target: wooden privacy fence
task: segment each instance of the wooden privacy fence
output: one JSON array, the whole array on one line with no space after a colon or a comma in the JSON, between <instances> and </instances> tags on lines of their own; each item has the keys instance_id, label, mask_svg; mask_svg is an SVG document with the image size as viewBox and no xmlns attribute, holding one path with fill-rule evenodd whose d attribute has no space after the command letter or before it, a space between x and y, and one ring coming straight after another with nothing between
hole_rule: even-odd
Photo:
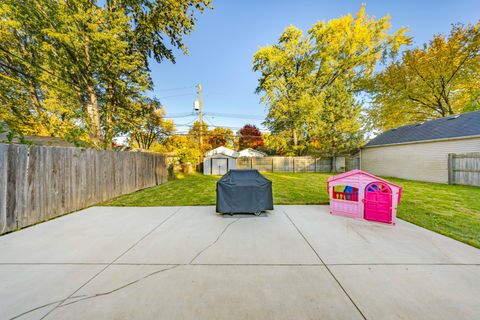
<instances>
[{"instance_id":1,"label":"wooden privacy fence","mask_svg":"<svg viewBox=\"0 0 480 320\"><path fill-rule=\"evenodd\" d=\"M245 157L237 158L237 169L255 169L266 172L332 172L332 158L295 157ZM340 171L358 169L359 162L348 160L347 162L348 157L335 157L336 171Z\"/></svg>"},{"instance_id":2,"label":"wooden privacy fence","mask_svg":"<svg viewBox=\"0 0 480 320\"><path fill-rule=\"evenodd\" d=\"M0 234L50 219L69 212L75 211L112 198L144 188L161 184L167 180L167 168L166 159L163 155L150 153L130 152L102 151L89 149L58 147L49 147L0 144Z\"/></svg>"},{"instance_id":3,"label":"wooden privacy fence","mask_svg":"<svg viewBox=\"0 0 480 320\"><path fill-rule=\"evenodd\" d=\"M449 184L471 185L476 186L480 186L480 153L468 153L466 154L449 154L448 161L448 165L449 173L448 178Z\"/></svg>"}]
</instances>

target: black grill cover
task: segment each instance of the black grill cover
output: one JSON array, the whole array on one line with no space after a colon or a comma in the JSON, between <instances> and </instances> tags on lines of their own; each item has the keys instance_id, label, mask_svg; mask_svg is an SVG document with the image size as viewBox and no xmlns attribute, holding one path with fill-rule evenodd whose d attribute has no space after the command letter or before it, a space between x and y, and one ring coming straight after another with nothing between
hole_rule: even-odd
<instances>
[{"instance_id":1,"label":"black grill cover","mask_svg":"<svg viewBox=\"0 0 480 320\"><path fill-rule=\"evenodd\" d=\"M267 210L273 210L272 182L264 177L256 170L230 170L217 181L216 193L217 197L216 211L220 213L254 213Z\"/></svg>"}]
</instances>

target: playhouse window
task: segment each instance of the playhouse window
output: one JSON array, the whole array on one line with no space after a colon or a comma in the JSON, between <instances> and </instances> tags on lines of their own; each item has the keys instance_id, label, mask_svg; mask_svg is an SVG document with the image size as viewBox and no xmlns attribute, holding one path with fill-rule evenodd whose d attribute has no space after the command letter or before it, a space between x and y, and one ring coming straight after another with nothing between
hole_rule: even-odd
<instances>
[{"instance_id":1,"label":"playhouse window","mask_svg":"<svg viewBox=\"0 0 480 320\"><path fill-rule=\"evenodd\" d=\"M358 188L346 185L335 185L333 189L333 199L349 201L358 201Z\"/></svg>"}]
</instances>

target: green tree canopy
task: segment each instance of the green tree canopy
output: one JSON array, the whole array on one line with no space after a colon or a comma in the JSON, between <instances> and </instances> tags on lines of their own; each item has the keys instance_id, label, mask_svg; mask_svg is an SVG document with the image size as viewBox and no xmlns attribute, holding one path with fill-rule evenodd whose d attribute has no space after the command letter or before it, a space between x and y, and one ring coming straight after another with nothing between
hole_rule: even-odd
<instances>
[{"instance_id":1,"label":"green tree canopy","mask_svg":"<svg viewBox=\"0 0 480 320\"><path fill-rule=\"evenodd\" d=\"M19 132L67 137L71 135L87 141L93 146L107 148L116 134L129 129L126 120L134 114L131 110L144 100L152 87L147 58L175 60L171 48L178 48L188 53L182 39L192 31L196 21L195 14L210 6L211 0L119 0L91 1L5 0L0 3L0 72L0 102L7 107L0 112L0 117Z\"/></svg>"},{"instance_id":2,"label":"green tree canopy","mask_svg":"<svg viewBox=\"0 0 480 320\"><path fill-rule=\"evenodd\" d=\"M198 145L194 140L187 136L174 135L167 138L163 145L166 151L175 153L181 163L185 163L190 162L194 164L198 163L201 156L201 152Z\"/></svg>"},{"instance_id":3,"label":"green tree canopy","mask_svg":"<svg viewBox=\"0 0 480 320\"><path fill-rule=\"evenodd\" d=\"M210 130L207 134L207 138L208 142L212 149L222 146L225 146L229 148L233 148L234 147L235 139L234 134L232 130L228 128L217 127L212 130Z\"/></svg>"},{"instance_id":4,"label":"green tree canopy","mask_svg":"<svg viewBox=\"0 0 480 320\"><path fill-rule=\"evenodd\" d=\"M375 128L384 130L402 125L429 120L458 113L480 109L480 22L475 25L455 25L448 36L442 35L435 35L433 39L421 48L415 48L404 52L400 60L392 62L386 69L379 73L371 83L371 90L373 94L373 105L369 112Z\"/></svg>"},{"instance_id":5,"label":"green tree canopy","mask_svg":"<svg viewBox=\"0 0 480 320\"><path fill-rule=\"evenodd\" d=\"M320 141L323 134L319 128L326 127L325 121L331 121L329 113L344 114L343 124L335 128L358 128L359 116L350 117L352 112L358 114L358 109L352 97L362 88L363 81L371 77L377 63L395 55L403 44L407 44L411 40L405 36L406 29L402 28L392 34L388 33L391 27L388 16L378 19L367 15L363 4L356 16L348 15L327 22L319 21L304 35L302 31L293 26L288 27L280 37L277 44L264 47L255 53L253 61L253 70L261 73L256 92L262 94L261 99L268 107L268 114L265 123L273 134L288 133L295 148L299 142L305 145L313 141ZM350 105L330 104L332 95L341 96ZM336 132L334 134L348 136L348 132ZM319 147L329 147L327 142ZM348 99L344 95L351 95ZM338 109L332 112L333 107Z\"/></svg>"},{"instance_id":6,"label":"green tree canopy","mask_svg":"<svg viewBox=\"0 0 480 320\"><path fill-rule=\"evenodd\" d=\"M208 125L204 122L200 123L199 119L195 121L191 128L190 128L188 133L193 142L198 145L198 148L201 152L202 154L205 150L209 150L213 148L212 147L208 138L209 136L209 129Z\"/></svg>"},{"instance_id":7,"label":"green tree canopy","mask_svg":"<svg viewBox=\"0 0 480 320\"><path fill-rule=\"evenodd\" d=\"M361 106L354 98L343 83L338 81L325 89L317 103L322 104L317 108L313 109L309 116L309 130L312 136L310 147L318 145L322 155L337 155L347 153L356 149L363 143L363 136L361 120Z\"/></svg>"},{"instance_id":8,"label":"green tree canopy","mask_svg":"<svg viewBox=\"0 0 480 320\"><path fill-rule=\"evenodd\" d=\"M131 120L135 122L131 125L130 138L139 147L146 150L150 149L154 142L161 143L165 142L167 138L174 133L174 122L171 120L164 120L165 111L158 101L149 99L148 99L141 103L140 103Z\"/></svg>"}]
</instances>

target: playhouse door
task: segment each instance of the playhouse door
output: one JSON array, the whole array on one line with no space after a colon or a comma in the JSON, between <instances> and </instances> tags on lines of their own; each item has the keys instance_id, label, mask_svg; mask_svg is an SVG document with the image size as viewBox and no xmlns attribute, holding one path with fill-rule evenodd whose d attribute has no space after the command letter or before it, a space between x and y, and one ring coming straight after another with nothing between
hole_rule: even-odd
<instances>
[{"instance_id":1,"label":"playhouse door","mask_svg":"<svg viewBox=\"0 0 480 320\"><path fill-rule=\"evenodd\" d=\"M365 198L364 202L365 206L365 211L364 215L365 219L375 221L387 223L391 223L392 219L392 192L389 186L381 182L373 182L366 186L365 193Z\"/></svg>"}]
</instances>

